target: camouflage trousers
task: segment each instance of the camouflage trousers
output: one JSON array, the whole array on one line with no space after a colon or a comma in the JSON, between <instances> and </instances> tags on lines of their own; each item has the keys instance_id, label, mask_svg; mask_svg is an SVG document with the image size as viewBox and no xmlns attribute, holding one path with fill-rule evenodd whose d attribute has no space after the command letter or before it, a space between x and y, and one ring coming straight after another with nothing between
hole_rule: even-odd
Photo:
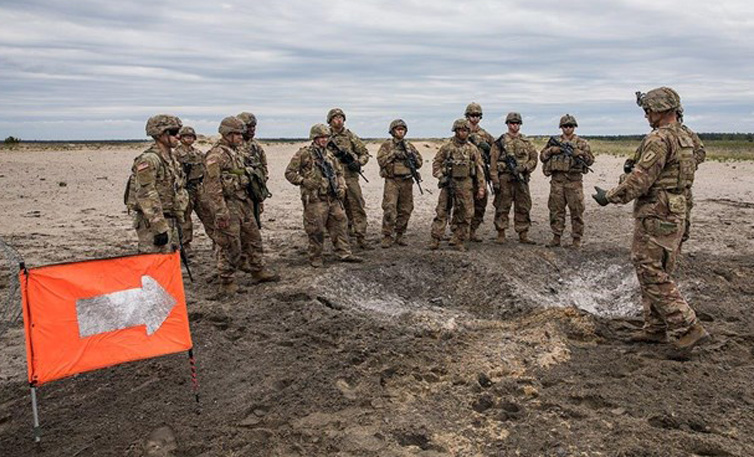
<instances>
[{"instance_id":1,"label":"camouflage trousers","mask_svg":"<svg viewBox=\"0 0 754 457\"><path fill-rule=\"evenodd\" d=\"M667 332L670 337L678 337L697 321L696 314L681 295L672 277L680 247L681 239L684 232L685 216L676 218L644 217L635 219L634 235L631 251L631 259L635 267L640 285L644 315L644 327L647 332L656 333Z\"/></svg>"},{"instance_id":2,"label":"camouflage trousers","mask_svg":"<svg viewBox=\"0 0 754 457\"><path fill-rule=\"evenodd\" d=\"M347 189L345 198L343 204L347 218L347 226L350 232L358 238L365 238L367 229L367 215L365 209L365 203L359 181L359 177L358 173L347 173L346 180Z\"/></svg>"},{"instance_id":3,"label":"camouflage trousers","mask_svg":"<svg viewBox=\"0 0 754 457\"><path fill-rule=\"evenodd\" d=\"M461 241L468 239L471 220L474 214L474 197L473 190L474 186L471 178L453 179L454 193L454 197L452 202L453 218L452 231L455 238ZM441 189L438 199L438 203L436 207L436 214L431 227L431 237L435 239L442 239L448 222L449 214L448 208L449 190L447 186Z\"/></svg>"},{"instance_id":4,"label":"camouflage trousers","mask_svg":"<svg viewBox=\"0 0 754 457\"><path fill-rule=\"evenodd\" d=\"M499 175L500 189L496 194L493 204L495 208L495 226L498 231L509 229L509 222L508 217L511 207L514 206L514 228L517 233L525 232L530 228L531 224L530 214L532 202L528 183L515 181L510 173L502 173Z\"/></svg>"},{"instance_id":5,"label":"camouflage trousers","mask_svg":"<svg viewBox=\"0 0 754 457\"><path fill-rule=\"evenodd\" d=\"M548 205L550 216L550 224L553 234L557 236L562 236L565 228L566 220L566 208L570 212L571 226L571 231L573 239L582 238L584 231L584 222L583 215L585 207L584 202L583 183L582 179L574 180L570 180L565 174L557 172L553 174L550 184L550 192L548 201Z\"/></svg>"},{"instance_id":6,"label":"camouflage trousers","mask_svg":"<svg viewBox=\"0 0 754 457\"><path fill-rule=\"evenodd\" d=\"M410 176L403 178L386 178L384 188L382 206L383 211L382 234L385 236L392 236L394 232L400 235L406 232L409 219L414 208L413 193L413 186L414 182Z\"/></svg>"},{"instance_id":7,"label":"camouflage trousers","mask_svg":"<svg viewBox=\"0 0 754 457\"><path fill-rule=\"evenodd\" d=\"M482 224L486 209L489 199L487 191L482 199L474 199L474 213L472 217L470 227L471 231L475 231ZM478 194L478 186L474 185L474 195Z\"/></svg>"},{"instance_id":8,"label":"camouflage trousers","mask_svg":"<svg viewBox=\"0 0 754 457\"><path fill-rule=\"evenodd\" d=\"M196 213L203 225L208 236L213 240L214 220L214 216L206 205L202 200L202 194L203 188L201 184L189 187L188 192L189 197L188 204L185 214L185 221L181 224L182 230L183 242L184 246L189 245L193 239L193 231L192 212Z\"/></svg>"},{"instance_id":9,"label":"camouflage trousers","mask_svg":"<svg viewBox=\"0 0 754 457\"><path fill-rule=\"evenodd\" d=\"M322 259L325 236L326 230L332 242L335 254L341 259L352 255L347 235L347 221L345 212L341 203L336 197L325 196L318 199L304 200L304 209L303 214L304 228L309 240L308 249L308 256L310 261Z\"/></svg>"},{"instance_id":10,"label":"camouflage trousers","mask_svg":"<svg viewBox=\"0 0 754 457\"><path fill-rule=\"evenodd\" d=\"M248 200L231 199L226 201L230 214L229 228L223 229L215 228L213 233L215 244L215 253L220 280L224 283L232 282L236 271L240 269L247 260L252 271L260 271L264 270L263 247L261 235L253 215L252 201Z\"/></svg>"},{"instance_id":11,"label":"camouflage trousers","mask_svg":"<svg viewBox=\"0 0 754 457\"><path fill-rule=\"evenodd\" d=\"M144 253L165 253L172 252L180 248L177 226L178 222L175 218L167 217L165 219L169 226L168 235L168 242L162 246L158 246L154 245L154 236L158 234L151 227L147 218L140 212L136 212L133 217L133 225L136 230L138 238L138 251Z\"/></svg>"}]
</instances>

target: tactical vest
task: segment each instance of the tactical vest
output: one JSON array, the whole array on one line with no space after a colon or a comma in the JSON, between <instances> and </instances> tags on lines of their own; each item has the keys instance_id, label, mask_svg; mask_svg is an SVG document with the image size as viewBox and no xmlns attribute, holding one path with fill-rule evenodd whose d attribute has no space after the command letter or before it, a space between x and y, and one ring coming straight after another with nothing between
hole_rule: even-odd
<instances>
[{"instance_id":1,"label":"tactical vest","mask_svg":"<svg viewBox=\"0 0 754 457\"><path fill-rule=\"evenodd\" d=\"M141 210L137 196L139 189L138 179L136 175L136 165L139 160L147 154L152 154L157 158L159 164L156 171L154 186L158 194L162 208L164 213L171 214L175 211L179 212L183 212L187 206L187 196L184 189L185 183L185 177L182 170L177 162L172 166L158 153L150 149L135 158L133 162L131 175L128 180L124 194L124 202L129 212Z\"/></svg>"},{"instance_id":2,"label":"tactical vest","mask_svg":"<svg viewBox=\"0 0 754 457\"><path fill-rule=\"evenodd\" d=\"M517 165L525 164L529 159L529 150L527 146L528 143L524 141L519 137L512 139L503 134L503 138L499 140L505 147L505 151L508 155L512 155L516 161ZM510 173L510 171L505 164L506 154L502 153L498 157L498 169L499 173Z\"/></svg>"},{"instance_id":3,"label":"tactical vest","mask_svg":"<svg viewBox=\"0 0 754 457\"><path fill-rule=\"evenodd\" d=\"M235 198L241 200L245 200L249 198L248 187L250 181L243 161L243 157L237 152L225 146L219 146L224 154L230 159L220 171L220 179L223 191L224 198Z\"/></svg>"},{"instance_id":4,"label":"tactical vest","mask_svg":"<svg viewBox=\"0 0 754 457\"><path fill-rule=\"evenodd\" d=\"M670 141L675 143L670 155L667 160L665 166L659 176L650 189L660 189L678 193L688 188L693 184L696 166L693 153L694 151L694 143L692 138L680 129L676 129L673 136Z\"/></svg>"},{"instance_id":5,"label":"tactical vest","mask_svg":"<svg viewBox=\"0 0 754 457\"><path fill-rule=\"evenodd\" d=\"M455 146L450 152L448 157L446 166L450 165L451 171L450 176L457 179L461 179L476 176L476 168L475 163L467 146L471 143L466 144L461 146Z\"/></svg>"},{"instance_id":6,"label":"tactical vest","mask_svg":"<svg viewBox=\"0 0 754 457\"><path fill-rule=\"evenodd\" d=\"M175 151L178 162L180 162L183 168L188 184L195 184L202 181L204 176L204 168L202 152L192 147L179 146Z\"/></svg>"}]
</instances>

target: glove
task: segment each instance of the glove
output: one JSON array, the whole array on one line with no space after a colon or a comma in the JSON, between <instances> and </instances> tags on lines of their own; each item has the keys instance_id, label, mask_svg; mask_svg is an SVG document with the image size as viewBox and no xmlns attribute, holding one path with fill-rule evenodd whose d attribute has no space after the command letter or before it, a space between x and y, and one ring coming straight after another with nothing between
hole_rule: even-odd
<instances>
[{"instance_id":1,"label":"glove","mask_svg":"<svg viewBox=\"0 0 754 457\"><path fill-rule=\"evenodd\" d=\"M340 186L337 192L337 198L342 201L343 200L345 199L346 193L346 189Z\"/></svg>"},{"instance_id":2,"label":"glove","mask_svg":"<svg viewBox=\"0 0 754 457\"><path fill-rule=\"evenodd\" d=\"M491 149L491 145L487 142L486 141L482 141L478 144L478 148L485 152L485 153L489 153Z\"/></svg>"},{"instance_id":3,"label":"glove","mask_svg":"<svg viewBox=\"0 0 754 457\"><path fill-rule=\"evenodd\" d=\"M310 190L316 190L319 188L319 184L318 180L311 178L304 178L304 179L301 184L305 189Z\"/></svg>"},{"instance_id":4,"label":"glove","mask_svg":"<svg viewBox=\"0 0 754 457\"><path fill-rule=\"evenodd\" d=\"M169 239L167 232L159 233L159 234L154 235L153 242L154 246L163 246L167 244Z\"/></svg>"},{"instance_id":5,"label":"glove","mask_svg":"<svg viewBox=\"0 0 754 457\"><path fill-rule=\"evenodd\" d=\"M258 205L258 210L260 214L264 212L264 206L263 202L259 202Z\"/></svg>"},{"instance_id":6,"label":"glove","mask_svg":"<svg viewBox=\"0 0 754 457\"><path fill-rule=\"evenodd\" d=\"M448 177L443 175L438 181L438 188L441 188L439 189L446 187L449 183L449 178Z\"/></svg>"},{"instance_id":7,"label":"glove","mask_svg":"<svg viewBox=\"0 0 754 457\"><path fill-rule=\"evenodd\" d=\"M628 159L624 162L623 169L625 174L629 174L631 173L633 169L635 164L634 160L630 159Z\"/></svg>"},{"instance_id":8,"label":"glove","mask_svg":"<svg viewBox=\"0 0 754 457\"><path fill-rule=\"evenodd\" d=\"M218 215L215 219L215 224L218 229L223 230L228 229L230 224L230 220L229 216Z\"/></svg>"},{"instance_id":9,"label":"glove","mask_svg":"<svg viewBox=\"0 0 754 457\"><path fill-rule=\"evenodd\" d=\"M486 192L484 187L480 187L477 193L476 198L478 200L480 200L484 198Z\"/></svg>"},{"instance_id":10,"label":"glove","mask_svg":"<svg viewBox=\"0 0 754 457\"><path fill-rule=\"evenodd\" d=\"M596 193L592 195L593 199L599 204L602 206L605 206L609 204L609 202L606 195L606 190L603 189L597 186L593 187L595 188Z\"/></svg>"},{"instance_id":11,"label":"glove","mask_svg":"<svg viewBox=\"0 0 754 457\"><path fill-rule=\"evenodd\" d=\"M361 170L361 164L357 161L355 160L347 165L348 169L352 171L357 172Z\"/></svg>"},{"instance_id":12,"label":"glove","mask_svg":"<svg viewBox=\"0 0 754 457\"><path fill-rule=\"evenodd\" d=\"M501 184L498 182L493 182L493 189L496 193L500 192L501 188Z\"/></svg>"}]
</instances>

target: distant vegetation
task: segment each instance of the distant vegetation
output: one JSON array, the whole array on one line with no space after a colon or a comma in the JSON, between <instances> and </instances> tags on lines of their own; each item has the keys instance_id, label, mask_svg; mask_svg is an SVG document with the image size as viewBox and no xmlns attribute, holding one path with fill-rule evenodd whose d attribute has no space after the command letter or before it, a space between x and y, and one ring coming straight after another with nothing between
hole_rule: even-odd
<instances>
[{"instance_id":1,"label":"distant vegetation","mask_svg":"<svg viewBox=\"0 0 754 457\"><path fill-rule=\"evenodd\" d=\"M11 136L10 136L6 138L5 137L4 144L8 146L13 146L18 144L22 141L20 140L22 139Z\"/></svg>"}]
</instances>

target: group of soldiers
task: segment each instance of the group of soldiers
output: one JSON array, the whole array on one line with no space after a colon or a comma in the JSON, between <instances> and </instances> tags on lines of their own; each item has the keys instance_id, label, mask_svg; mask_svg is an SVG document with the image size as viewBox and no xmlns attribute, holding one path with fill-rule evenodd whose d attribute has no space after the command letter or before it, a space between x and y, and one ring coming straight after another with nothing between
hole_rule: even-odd
<instances>
[{"instance_id":1,"label":"group of soldiers","mask_svg":"<svg viewBox=\"0 0 754 457\"><path fill-rule=\"evenodd\" d=\"M193 147L197 134L173 115L156 115L147 121L146 132L156 142L135 159L124 200L133 214L141 252L165 252L177 249L190 254L192 237L191 212L197 213L214 245L220 283L220 295L228 298L241 290L235 278L238 269L250 273L253 282L277 281L280 277L264 263L260 216L269 193L266 185L269 175L265 151L254 138L257 121L253 114L245 112L223 119L218 130L222 136L205 155ZM464 116L452 124L453 137L440 148L432 161L432 172L440 188L428 249L437 250L450 224L449 244L464 252L466 240L482 241L479 232L491 192L494 198L496 242L505 243L510 209L514 209L513 227L521 243L534 244L529 236L531 203L529 179L541 160L543 173L551 178L548 205L553 236L548 247L560 246L566 223L566 211L570 212L572 246L579 249L584 232L584 207L583 177L595 161L587 141L574 133L579 123L568 113L560 119L561 136L551 138L539 154L530 140L521 133L522 115L514 111L505 116L507 131L496 139L479 126L483 113L479 103L469 103ZM704 149L697 135L681 124L682 108L677 92L664 87L640 95L637 100L653 129L627 163L619 185L608 191L598 188L593 197L600 205L635 201L635 225L632 255L641 287L646 327L632 340L644 342L673 342L677 348L688 349L709 336L678 291L671 277L681 243L688 235L691 188L696 167L704 158ZM310 127L310 144L296 151L285 171L285 179L300 188L305 232L308 237L308 261L313 268L323 267L323 244L328 235L338 261L362 263L363 259L352 254L352 244L363 250L372 249L367 238L367 217L360 182L370 155L361 138L345 127L346 115L340 108L331 108L326 117L327 123ZM413 184L422 191L420 170L424 157L406 138L408 125L398 118L389 124L390 139L382 143L376 156L384 183L381 246L406 245L405 234L413 208Z\"/></svg>"}]
</instances>

